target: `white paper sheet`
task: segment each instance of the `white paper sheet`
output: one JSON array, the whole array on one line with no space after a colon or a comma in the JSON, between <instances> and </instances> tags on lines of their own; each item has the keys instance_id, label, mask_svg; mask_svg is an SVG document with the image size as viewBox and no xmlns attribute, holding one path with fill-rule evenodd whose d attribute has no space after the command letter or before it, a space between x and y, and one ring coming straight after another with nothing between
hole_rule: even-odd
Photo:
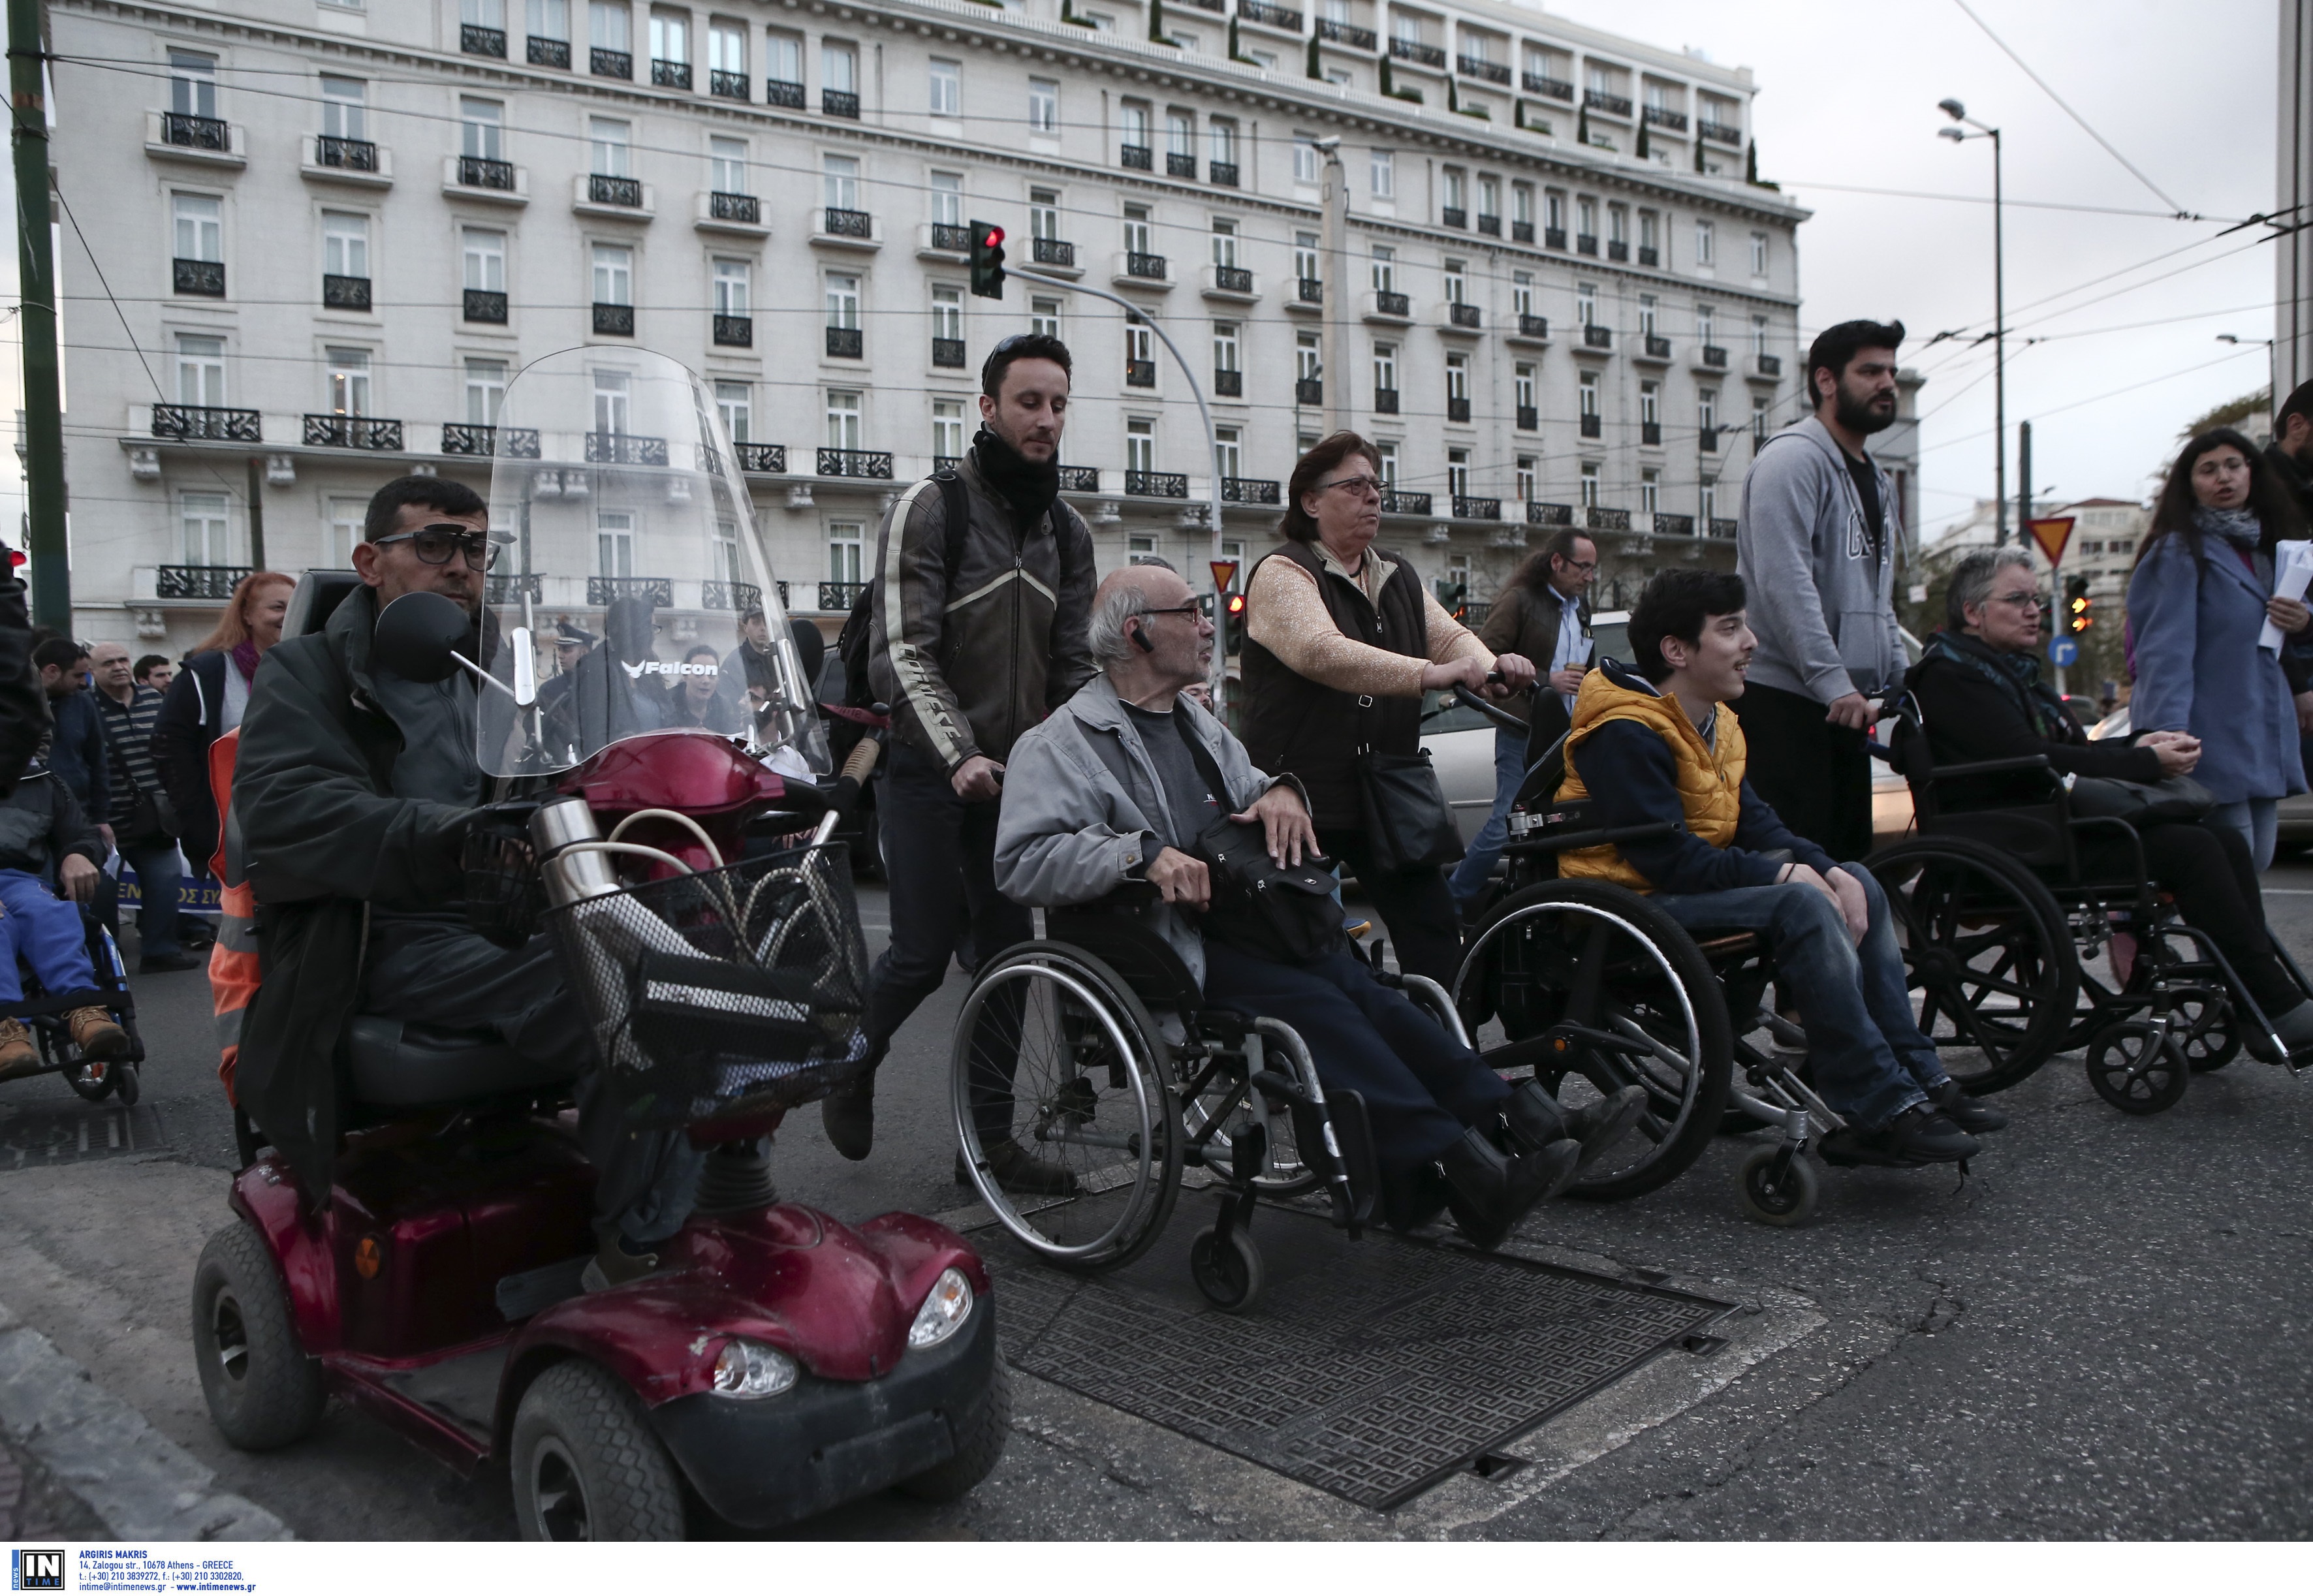
<instances>
[{"instance_id":1,"label":"white paper sheet","mask_svg":"<svg viewBox=\"0 0 2313 1596\"><path fill-rule=\"evenodd\" d=\"M2301 600L2313 578L2313 541L2288 540L2275 545L2274 596ZM2285 636L2269 618L2261 629L2259 646L2277 653Z\"/></svg>"}]
</instances>

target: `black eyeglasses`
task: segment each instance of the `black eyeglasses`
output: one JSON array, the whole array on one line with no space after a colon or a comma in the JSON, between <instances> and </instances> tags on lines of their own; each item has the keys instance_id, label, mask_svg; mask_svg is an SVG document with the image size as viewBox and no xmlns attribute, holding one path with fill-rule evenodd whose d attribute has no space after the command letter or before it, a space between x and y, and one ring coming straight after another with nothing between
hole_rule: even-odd
<instances>
[{"instance_id":1,"label":"black eyeglasses","mask_svg":"<svg viewBox=\"0 0 2313 1596\"><path fill-rule=\"evenodd\" d=\"M494 565L502 547L486 531L478 531L459 523L433 523L409 532L395 533L373 540L377 548L401 541L410 541L419 560L432 566L446 566L455 553L462 552L468 568L487 573Z\"/></svg>"},{"instance_id":2,"label":"black eyeglasses","mask_svg":"<svg viewBox=\"0 0 2313 1596\"><path fill-rule=\"evenodd\" d=\"M1177 615L1194 615L1201 617L1206 611L1202 601L1193 601L1181 606L1166 608L1153 608L1138 612L1140 616Z\"/></svg>"}]
</instances>

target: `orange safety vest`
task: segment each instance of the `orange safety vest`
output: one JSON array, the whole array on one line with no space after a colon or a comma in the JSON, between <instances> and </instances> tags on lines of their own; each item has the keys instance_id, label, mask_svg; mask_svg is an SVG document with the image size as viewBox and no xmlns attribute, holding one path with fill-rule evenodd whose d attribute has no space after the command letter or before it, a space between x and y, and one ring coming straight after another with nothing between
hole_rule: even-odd
<instances>
[{"instance_id":1,"label":"orange safety vest","mask_svg":"<svg viewBox=\"0 0 2313 1596\"><path fill-rule=\"evenodd\" d=\"M216 739L208 751L209 777L220 820L218 848L207 866L221 886L219 923L207 969L213 995L215 1022L221 1054L219 1074L229 1101L234 1101L234 1078L243 1014L259 986L253 889L245 881L228 877L224 846L239 735L237 727Z\"/></svg>"}]
</instances>

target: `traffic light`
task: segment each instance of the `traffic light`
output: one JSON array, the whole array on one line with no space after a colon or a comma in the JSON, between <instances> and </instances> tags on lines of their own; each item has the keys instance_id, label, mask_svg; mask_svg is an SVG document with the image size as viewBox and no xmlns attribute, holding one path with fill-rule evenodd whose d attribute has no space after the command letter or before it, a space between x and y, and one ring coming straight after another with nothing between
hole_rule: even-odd
<instances>
[{"instance_id":1,"label":"traffic light","mask_svg":"<svg viewBox=\"0 0 2313 1596\"><path fill-rule=\"evenodd\" d=\"M1244 615L1246 601L1243 592L1231 592L1223 598L1224 621L1224 657L1242 655L1244 641Z\"/></svg>"},{"instance_id":2,"label":"traffic light","mask_svg":"<svg viewBox=\"0 0 2313 1596\"><path fill-rule=\"evenodd\" d=\"M1467 590L1466 583L1439 578L1434 580L1433 585L1436 596L1441 607L1457 621L1464 616Z\"/></svg>"},{"instance_id":3,"label":"traffic light","mask_svg":"<svg viewBox=\"0 0 2313 1596\"><path fill-rule=\"evenodd\" d=\"M2068 635L2078 635L2089 629L2093 623L2090 612L2089 579L2084 575L2076 575L2067 580L2065 628Z\"/></svg>"},{"instance_id":4,"label":"traffic light","mask_svg":"<svg viewBox=\"0 0 2313 1596\"><path fill-rule=\"evenodd\" d=\"M992 224L974 220L971 224L971 292L977 296L1002 299L1005 274L1004 228Z\"/></svg>"}]
</instances>

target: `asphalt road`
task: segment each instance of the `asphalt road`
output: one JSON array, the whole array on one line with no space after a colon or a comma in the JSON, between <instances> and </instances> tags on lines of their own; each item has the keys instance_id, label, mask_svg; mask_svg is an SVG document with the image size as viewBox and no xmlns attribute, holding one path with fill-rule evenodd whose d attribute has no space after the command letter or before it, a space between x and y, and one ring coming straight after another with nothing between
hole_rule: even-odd
<instances>
[{"instance_id":1,"label":"asphalt road","mask_svg":"<svg viewBox=\"0 0 2313 1596\"><path fill-rule=\"evenodd\" d=\"M2181 1106L2151 1119L2120 1116L2093 1095L2073 1055L2000 1100L2016 1118L1962 1185L1950 1171L1830 1171L1820 1215L1805 1229L1772 1231L1740 1218L1732 1178L1747 1143L1723 1137L1688 1175L1651 1197L1618 1206L1550 1205L1526 1225L1519 1249L1609 1271L1649 1271L1745 1305L1728 1349L1708 1360L1663 1360L1510 1448L1526 1466L1496 1481L1462 1476L1392 1514L1372 1514L1058 1389L1024 1378L1009 1449L995 1477L963 1504L940 1509L881 1497L799 1527L811 1537L2199 1538L2313 1535L2313 1373L2301 1352L2313 1310L2313 1083L2247 1061L2194 1082ZM231 1124L214 1074L205 981L194 973L138 983L152 1057L143 1101L161 1150L0 1170L0 1298L240 1491L311 1537L460 1539L511 1533L504 1486L457 1479L370 1421L335 1408L312 1440L265 1458L233 1453L210 1430L193 1379L184 1320L192 1262L207 1233L224 1223ZM964 984L957 974L912 1022L884 1073L876 1156L856 1166L832 1154L808 1109L782 1132L776 1160L785 1194L854 1219L896 1207L934 1213L957 1208L943 1074L950 1021ZM2268 915L2302 961L2313 962L2313 868L2284 864L2268 876ZM0 1116L60 1108L68 1096L53 1079L0 1087ZM880 945L883 896L868 891L862 908Z\"/></svg>"}]
</instances>

